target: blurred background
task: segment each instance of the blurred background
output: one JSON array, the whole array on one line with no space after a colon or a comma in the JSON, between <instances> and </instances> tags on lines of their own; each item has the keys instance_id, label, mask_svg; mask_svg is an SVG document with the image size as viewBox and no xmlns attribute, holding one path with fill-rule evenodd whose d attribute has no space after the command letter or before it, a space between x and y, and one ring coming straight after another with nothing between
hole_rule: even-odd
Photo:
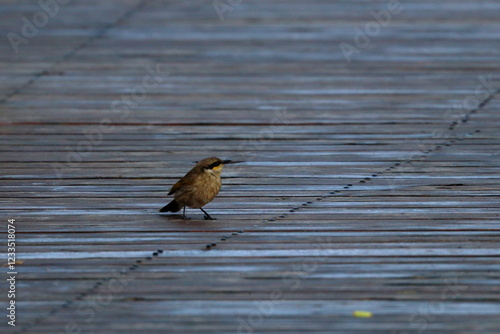
<instances>
[{"instance_id":1,"label":"blurred background","mask_svg":"<svg viewBox=\"0 0 500 334\"><path fill-rule=\"evenodd\" d=\"M25 0L0 2L0 209L5 217L18 220L18 325L14 329L3 321L0 328L19 333L77 332L100 333L174 332L183 333L455 333L498 333L498 244L499 146L498 83L500 23L498 1L448 0L441 1L213 0L166 1ZM188 210L191 223L156 213L167 202L168 189L200 159L210 156L245 161L225 168L222 192L205 209L220 220L203 223L201 213Z\"/></svg>"}]
</instances>

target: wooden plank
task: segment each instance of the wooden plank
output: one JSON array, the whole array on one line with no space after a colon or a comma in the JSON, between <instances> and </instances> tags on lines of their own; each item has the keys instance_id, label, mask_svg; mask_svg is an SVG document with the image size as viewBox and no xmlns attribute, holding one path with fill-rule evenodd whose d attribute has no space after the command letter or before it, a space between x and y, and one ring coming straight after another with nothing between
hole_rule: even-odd
<instances>
[{"instance_id":1,"label":"wooden plank","mask_svg":"<svg viewBox=\"0 0 500 334\"><path fill-rule=\"evenodd\" d=\"M372 12L388 11L388 1L236 1L221 21L211 1L74 1L65 5L16 53L6 37L0 44L0 213L5 219L16 218L18 314L16 332L1 321L1 333L61 333L76 325L75 332L112 333L163 332L176 333L500 333L499 310L500 165L498 59L496 47L500 4L496 1L449 0L401 2L402 9L346 62L339 43L356 44L356 31L374 19ZM205 208L219 220L204 221L199 210L187 210L191 220L181 220L179 215L161 215L156 210L166 202L168 188L196 162L209 154L246 162L225 168L222 193ZM21 33L23 16L30 19L42 8L37 2L24 0L2 5L0 31ZM112 110L112 102L131 97L152 68L161 68L159 83L133 105L129 116ZM107 117L113 125L76 164L67 164L68 154L89 142L86 133L99 131L99 124ZM353 311L372 311L371 318L355 318ZM119 277L127 283L120 289L111 282Z\"/></svg>"}]
</instances>

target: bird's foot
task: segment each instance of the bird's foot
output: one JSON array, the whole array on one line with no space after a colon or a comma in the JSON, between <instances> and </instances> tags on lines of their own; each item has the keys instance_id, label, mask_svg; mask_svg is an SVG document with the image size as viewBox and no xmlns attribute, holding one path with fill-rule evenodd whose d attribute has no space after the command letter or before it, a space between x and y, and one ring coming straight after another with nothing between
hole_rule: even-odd
<instances>
[{"instance_id":1,"label":"bird's foot","mask_svg":"<svg viewBox=\"0 0 500 334\"><path fill-rule=\"evenodd\" d=\"M217 220L217 219L212 217L208 215L205 215L204 218L206 220Z\"/></svg>"},{"instance_id":2,"label":"bird's foot","mask_svg":"<svg viewBox=\"0 0 500 334\"><path fill-rule=\"evenodd\" d=\"M184 215L182 215L182 220L188 221L192 219Z\"/></svg>"}]
</instances>

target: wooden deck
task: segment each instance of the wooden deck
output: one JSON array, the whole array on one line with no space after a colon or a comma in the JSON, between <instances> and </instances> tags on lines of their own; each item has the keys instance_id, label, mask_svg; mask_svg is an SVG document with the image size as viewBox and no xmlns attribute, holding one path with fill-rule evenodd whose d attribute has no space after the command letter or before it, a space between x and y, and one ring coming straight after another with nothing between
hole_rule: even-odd
<instances>
[{"instance_id":1,"label":"wooden deck","mask_svg":"<svg viewBox=\"0 0 500 334\"><path fill-rule=\"evenodd\" d=\"M6 37L0 43L0 206L5 236L8 218L17 220L16 328L7 325L5 278L1 287L2 333L391 333L500 333L500 112L499 2L484 0L404 1L385 26L378 26L347 62L340 47L341 42L356 46L356 27L364 31L374 19L370 12L388 10L388 1L356 1L242 0L219 18L212 1L75 0L64 6L15 52ZM166 203L168 188L198 160L209 155L246 162L225 167L222 192L205 209L219 220L204 222L200 211L189 210L190 222L156 212ZM25 0L0 4L0 32L22 34L23 16L30 20L41 10L37 2Z\"/></svg>"}]
</instances>

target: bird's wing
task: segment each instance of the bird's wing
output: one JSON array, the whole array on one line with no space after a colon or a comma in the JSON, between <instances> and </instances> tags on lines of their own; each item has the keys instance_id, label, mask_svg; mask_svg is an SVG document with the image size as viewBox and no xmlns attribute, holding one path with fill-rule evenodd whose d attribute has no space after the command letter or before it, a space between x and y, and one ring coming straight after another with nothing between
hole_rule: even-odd
<instances>
[{"instance_id":1,"label":"bird's wing","mask_svg":"<svg viewBox=\"0 0 500 334\"><path fill-rule=\"evenodd\" d=\"M183 187L190 184L193 180L192 181L193 177L192 174L194 174L193 171L191 171L188 173L176 183L174 185L171 189L168 195L172 195L173 194L178 190Z\"/></svg>"},{"instance_id":2,"label":"bird's wing","mask_svg":"<svg viewBox=\"0 0 500 334\"><path fill-rule=\"evenodd\" d=\"M175 184L173 186L169 192L168 195L170 195L174 194L177 190L183 186L185 182L184 183L184 178L180 180Z\"/></svg>"}]
</instances>

